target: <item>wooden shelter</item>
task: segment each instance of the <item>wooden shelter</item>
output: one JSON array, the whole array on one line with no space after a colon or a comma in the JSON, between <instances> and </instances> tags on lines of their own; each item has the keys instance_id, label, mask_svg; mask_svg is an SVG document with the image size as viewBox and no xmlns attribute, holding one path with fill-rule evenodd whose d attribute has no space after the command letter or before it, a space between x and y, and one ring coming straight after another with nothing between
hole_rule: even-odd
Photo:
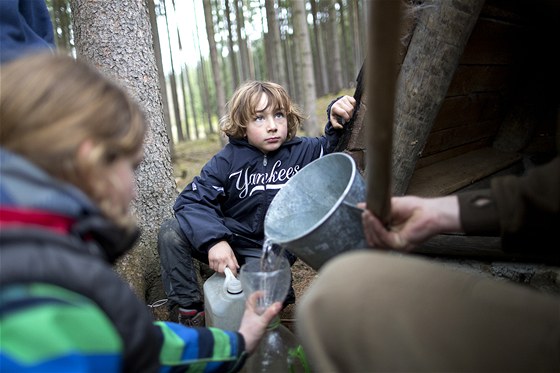
<instances>
[{"instance_id":1,"label":"wooden shelter","mask_svg":"<svg viewBox=\"0 0 560 373\"><path fill-rule=\"evenodd\" d=\"M429 0L413 2L404 12L400 53L396 62L398 73L396 84L392 149L392 166L391 195L441 196L464 189L486 186L489 178L501 173L522 173L529 167L548 161L556 154L560 136L558 132L560 67L557 54L560 14L560 2L553 0ZM499 238L451 236L434 238L420 249L421 253L437 255L458 255L464 258L485 258L515 260L533 260L528 257L512 257L501 252ZM344 143L345 151L352 155L362 172L366 173L368 110L367 91L352 122L351 133Z\"/></svg>"}]
</instances>

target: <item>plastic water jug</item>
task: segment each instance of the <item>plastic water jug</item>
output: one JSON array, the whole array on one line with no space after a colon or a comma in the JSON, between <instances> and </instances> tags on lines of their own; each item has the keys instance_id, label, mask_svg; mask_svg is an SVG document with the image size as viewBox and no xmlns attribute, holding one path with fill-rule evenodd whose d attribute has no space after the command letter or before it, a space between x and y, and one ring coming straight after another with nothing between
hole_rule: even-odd
<instances>
[{"instance_id":1,"label":"plastic water jug","mask_svg":"<svg viewBox=\"0 0 560 373\"><path fill-rule=\"evenodd\" d=\"M311 370L302 346L297 336L281 323L278 317L272 321L254 353L248 358L244 366L241 370L242 373L266 373L275 372L298 373L309 373Z\"/></svg>"},{"instance_id":2,"label":"plastic water jug","mask_svg":"<svg viewBox=\"0 0 560 373\"><path fill-rule=\"evenodd\" d=\"M224 274L216 272L206 280L203 286L204 296L205 322L206 326L210 326L228 330L238 330L240 325L245 308L245 298L243 292L241 283L233 274L230 269L226 267Z\"/></svg>"}]
</instances>

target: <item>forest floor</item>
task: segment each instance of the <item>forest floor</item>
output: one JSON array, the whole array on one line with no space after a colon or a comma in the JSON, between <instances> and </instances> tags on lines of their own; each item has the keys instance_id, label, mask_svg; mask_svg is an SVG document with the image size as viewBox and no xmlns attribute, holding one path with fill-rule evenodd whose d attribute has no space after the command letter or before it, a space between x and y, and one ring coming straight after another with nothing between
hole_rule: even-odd
<instances>
[{"instance_id":1,"label":"forest floor","mask_svg":"<svg viewBox=\"0 0 560 373\"><path fill-rule=\"evenodd\" d=\"M183 142L175 145L173 161L174 167L174 175L178 193L196 176L197 176L204 165L214 154L218 152L221 146L217 135L213 135L208 138L194 141ZM299 259L292 265L293 285L296 295L296 304L311 283L317 275L317 272ZM332 99L344 94L353 95L353 90L346 90L337 95L321 97L317 102L317 114L318 122L322 131L326 121L326 108ZM280 316L284 324L292 330L295 317L295 305L290 305L281 312ZM297 136L306 136L299 130Z\"/></svg>"}]
</instances>

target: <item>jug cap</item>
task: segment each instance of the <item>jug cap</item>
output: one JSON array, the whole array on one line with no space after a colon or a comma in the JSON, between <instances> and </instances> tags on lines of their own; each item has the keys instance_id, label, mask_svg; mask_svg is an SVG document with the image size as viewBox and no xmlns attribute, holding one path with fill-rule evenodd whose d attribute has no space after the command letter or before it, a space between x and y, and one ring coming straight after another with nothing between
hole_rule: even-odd
<instances>
[{"instance_id":1,"label":"jug cap","mask_svg":"<svg viewBox=\"0 0 560 373\"><path fill-rule=\"evenodd\" d=\"M231 294L238 294L242 292L243 291L242 286L240 281L236 278L228 267L225 267L224 274L225 272L226 278L224 282L224 290Z\"/></svg>"}]
</instances>

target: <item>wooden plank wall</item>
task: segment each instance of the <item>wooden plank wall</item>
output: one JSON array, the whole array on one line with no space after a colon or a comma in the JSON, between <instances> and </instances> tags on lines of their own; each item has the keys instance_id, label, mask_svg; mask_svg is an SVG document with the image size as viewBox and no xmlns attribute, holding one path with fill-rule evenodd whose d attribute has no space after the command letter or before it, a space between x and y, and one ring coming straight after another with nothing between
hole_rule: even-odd
<instances>
[{"instance_id":1,"label":"wooden plank wall","mask_svg":"<svg viewBox=\"0 0 560 373\"><path fill-rule=\"evenodd\" d=\"M558 74L560 64L554 55L558 45L558 13L548 17L551 8L560 13L560 0L487 0L474 27L424 147L417 162L406 193L428 196L449 194L506 168L520 159L527 147L527 142L539 137L548 149L555 148L555 132L560 80ZM362 108L358 111L350 139L345 150L355 159L361 171L365 171L364 154L366 150L365 129L367 114L367 95L364 95ZM414 17L406 17L403 29L402 49L398 63L402 64L416 27ZM539 118L530 118L540 112L545 113ZM555 71L554 76L550 76L550 71ZM549 105L549 110L541 110Z\"/></svg>"},{"instance_id":2,"label":"wooden plank wall","mask_svg":"<svg viewBox=\"0 0 560 373\"><path fill-rule=\"evenodd\" d=\"M519 17L511 11L498 8L488 2L484 7L463 54L461 61L449 88L447 96L434 123L432 130L417 166L419 168L468 152L491 145L505 116L515 81L516 61L515 57L522 28L519 24Z\"/></svg>"},{"instance_id":3,"label":"wooden plank wall","mask_svg":"<svg viewBox=\"0 0 560 373\"><path fill-rule=\"evenodd\" d=\"M508 167L527 153L529 143L539 140L544 152L553 153L555 149L554 141L556 122L554 115L558 108L558 74L550 57L557 44L558 30L546 15L550 5L546 0L531 2L524 0L487 0L466 46L455 74L412 177L407 193L428 196L435 196L448 194ZM552 7L552 11L559 7Z\"/></svg>"}]
</instances>

